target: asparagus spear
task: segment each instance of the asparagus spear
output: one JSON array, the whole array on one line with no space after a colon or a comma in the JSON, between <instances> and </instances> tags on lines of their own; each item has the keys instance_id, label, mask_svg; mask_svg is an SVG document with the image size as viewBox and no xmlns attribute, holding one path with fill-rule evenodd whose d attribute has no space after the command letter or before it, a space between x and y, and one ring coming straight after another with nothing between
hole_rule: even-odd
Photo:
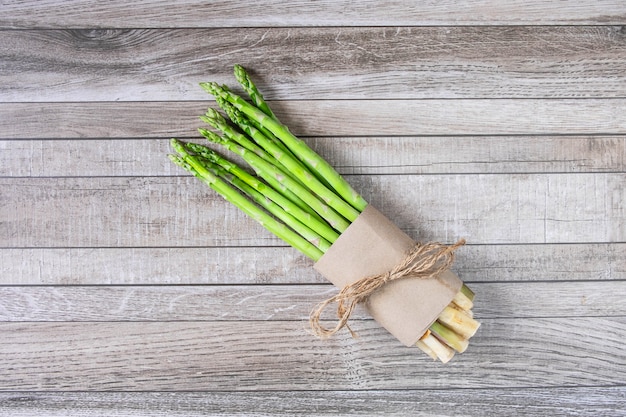
<instances>
[{"instance_id":1,"label":"asparagus spear","mask_svg":"<svg viewBox=\"0 0 626 417\"><path fill-rule=\"evenodd\" d=\"M235 76L255 105L266 114L278 122L280 122L268 105L252 80L244 68L239 65L235 65L234 72ZM286 152L291 153L287 147L270 131L260 124L254 119L249 119L245 117L238 117L240 120L245 119L253 126L277 144ZM333 189L331 184L327 181L325 177L316 171L315 167L308 164L306 160L301 160L304 164L314 176L330 189ZM224 99L216 98L218 105L227 112L227 113L235 123L233 116L234 107Z\"/></svg>"},{"instance_id":2,"label":"asparagus spear","mask_svg":"<svg viewBox=\"0 0 626 417\"><path fill-rule=\"evenodd\" d=\"M299 207L321 220L321 218L310 206L299 197L282 182L280 179L289 175L283 170L268 162L269 166L276 167L277 170L276 175L271 175L263 173L261 176L271 186L277 191L290 200ZM229 141L210 131L201 128L197 130L208 140L213 143L220 144L228 149L229 146L234 146L234 144L229 144ZM256 152L252 151L251 152L256 155ZM243 149L239 152L245 152ZM267 159L262 157L258 157L262 159Z\"/></svg>"},{"instance_id":3,"label":"asparagus spear","mask_svg":"<svg viewBox=\"0 0 626 417\"><path fill-rule=\"evenodd\" d=\"M312 167L331 184L333 189L349 204L359 211L361 211L367 206L367 202L353 189L333 167L310 148L303 141L291 134L286 126L267 115L235 94L222 88L216 83L201 83L201 85L206 91L215 96L227 100L250 118L255 120L274 134L279 139L296 155L308 165Z\"/></svg>"},{"instance_id":4,"label":"asparagus spear","mask_svg":"<svg viewBox=\"0 0 626 417\"><path fill-rule=\"evenodd\" d=\"M296 181L289 175L285 174L282 170L259 157L254 153L249 151L233 142L218 136L204 129L199 129L200 133L208 139L222 145L232 152L240 156L246 160L259 175L268 181L278 181L295 194L311 208L329 223L336 231L342 232L349 226L349 222L328 205L320 200L306 188Z\"/></svg>"},{"instance_id":5,"label":"asparagus spear","mask_svg":"<svg viewBox=\"0 0 626 417\"><path fill-rule=\"evenodd\" d=\"M209 159L199 158L199 161L211 172L215 175L226 180L239 189L254 201L286 224L301 236L311 243L321 251L325 252L329 249L331 244L310 228L270 199L253 187L238 177L230 173L219 165L212 163ZM257 182L257 186L262 185Z\"/></svg>"},{"instance_id":6,"label":"asparagus spear","mask_svg":"<svg viewBox=\"0 0 626 417\"><path fill-rule=\"evenodd\" d=\"M248 150L254 153L268 162L275 165L279 164L278 161L255 143L229 125L223 116L217 111L214 109L208 108L204 116L200 116L200 119L211 126L220 131L228 138L232 140Z\"/></svg>"},{"instance_id":7,"label":"asparagus spear","mask_svg":"<svg viewBox=\"0 0 626 417\"><path fill-rule=\"evenodd\" d=\"M437 320L430 326L430 330L437 336L441 339L448 345L455 350L460 353L464 352L468 346L468 340L454 331L448 328L442 324Z\"/></svg>"},{"instance_id":8,"label":"asparagus spear","mask_svg":"<svg viewBox=\"0 0 626 417\"><path fill-rule=\"evenodd\" d=\"M338 238L339 234L321 219L304 210L287 198L268 185L264 183L258 178L250 174L234 163L225 159L212 150L205 146L193 143L188 143L184 145L192 151L199 155L233 175L246 184L263 195L264 199L268 199L276 203L286 212L290 214L300 222L306 224L322 238L326 241L333 242Z\"/></svg>"},{"instance_id":9,"label":"asparagus spear","mask_svg":"<svg viewBox=\"0 0 626 417\"><path fill-rule=\"evenodd\" d=\"M246 70L240 65L236 64L234 67L234 71L235 77L245 90L256 106L258 108L271 118L278 120L264 99L262 95L258 90L256 86L252 81L249 76Z\"/></svg>"},{"instance_id":10,"label":"asparagus spear","mask_svg":"<svg viewBox=\"0 0 626 417\"><path fill-rule=\"evenodd\" d=\"M218 104L225 112L233 123L249 136L256 141L255 136L260 134L274 143L278 147L279 147L282 153L287 154L293 159L297 159L289 149L268 130L244 115L229 102L218 97L216 101Z\"/></svg>"},{"instance_id":11,"label":"asparagus spear","mask_svg":"<svg viewBox=\"0 0 626 417\"><path fill-rule=\"evenodd\" d=\"M308 241L280 222L275 219L230 186L224 181L220 179L206 169L196 157L188 153L182 143L175 139L171 139L171 145L180 156L181 159L170 157L173 162L178 164L187 169L190 167L195 175L224 198L280 238L312 259L319 259L324 253ZM186 162L186 166L179 163L183 161Z\"/></svg>"},{"instance_id":12,"label":"asparagus spear","mask_svg":"<svg viewBox=\"0 0 626 417\"><path fill-rule=\"evenodd\" d=\"M273 157L284 167L286 172L290 173L311 191L317 195L337 212L346 218L350 222L354 221L360 213L350 205L336 195L335 192L329 189L303 166L297 159L292 156L290 152L284 152L282 148L257 129L247 124L238 112L232 111L232 116L239 124L243 125L251 137L259 146Z\"/></svg>"}]
</instances>

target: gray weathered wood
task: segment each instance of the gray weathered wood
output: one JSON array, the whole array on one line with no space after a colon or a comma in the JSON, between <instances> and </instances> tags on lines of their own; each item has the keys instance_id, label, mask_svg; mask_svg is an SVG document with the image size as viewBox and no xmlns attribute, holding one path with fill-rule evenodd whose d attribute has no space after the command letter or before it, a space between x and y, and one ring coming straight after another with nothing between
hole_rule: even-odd
<instances>
[{"instance_id":1,"label":"gray weathered wood","mask_svg":"<svg viewBox=\"0 0 626 417\"><path fill-rule=\"evenodd\" d=\"M228 285L251 284L319 284L327 281L312 269L312 262L290 247L253 247L117 248L0 248L0 285L144 285L215 284ZM608 244L468 245L457 251L454 269L465 280L472 282L551 281L626 280L626 243Z\"/></svg>"},{"instance_id":2,"label":"gray weathered wood","mask_svg":"<svg viewBox=\"0 0 626 417\"><path fill-rule=\"evenodd\" d=\"M626 199L626 174L603 174L556 174L384 176L350 176L350 180L369 202L378 208L415 239L451 242L463 237L475 244L623 242L626 238L626 214L621 206ZM90 247L263 246L280 244L279 240L193 177L126 178L10 178L0 180L0 247Z\"/></svg>"},{"instance_id":3,"label":"gray weathered wood","mask_svg":"<svg viewBox=\"0 0 626 417\"><path fill-rule=\"evenodd\" d=\"M118 0L103 2L72 0L64 0L60 5L58 0L29 0L17 2L3 3L3 13L0 17L0 28L11 28L121 27L130 28L143 27L160 28L183 27L220 27L339 26L444 25L591 24L621 24L626 18L626 8L622 2L614 0L569 0L556 3L538 0L488 1L466 0L461 1L447 0L434 2L416 3L408 0L389 2L366 0L357 3L347 0L337 1L327 0L312 2L297 0L286 4L279 0L267 0L252 2L242 2L189 0L173 2L144 0L129 2Z\"/></svg>"},{"instance_id":4,"label":"gray weathered wood","mask_svg":"<svg viewBox=\"0 0 626 417\"><path fill-rule=\"evenodd\" d=\"M522 27L350 28L299 28L137 30L0 31L0 58L5 57L4 70L0 75L0 99L7 101L148 101L205 100L207 95L197 84L203 80L237 85L232 73L232 64L239 63L251 69L260 88L269 99L373 99L458 98L537 98L626 97L626 32L622 26L584 27L580 26Z\"/></svg>"},{"instance_id":5,"label":"gray weathered wood","mask_svg":"<svg viewBox=\"0 0 626 417\"><path fill-rule=\"evenodd\" d=\"M295 392L291 391L203 392L170 393L166 392L24 392L0 393L0 412L4 412L13 417L46 417L62 415L69 409L75 415L94 417L142 417L146 416L187 417L213 416L230 417L252 416L261 417L288 416L390 416L405 417L409 414L427 417L455 416L480 417L495 415L502 417L519 417L521 410L526 417L601 415L607 417L623 417L623 406L626 401L626 386L613 387L582 387L507 389L471 389L397 390L309 391Z\"/></svg>"},{"instance_id":6,"label":"gray weathered wood","mask_svg":"<svg viewBox=\"0 0 626 417\"><path fill-rule=\"evenodd\" d=\"M601 172L626 172L626 136L601 136L539 136L521 137L517 136L499 137L480 136L426 137L321 137L305 138L308 143L342 174L429 174L456 173ZM73 140L0 140L0 176L16 177L81 176L156 176L179 175L183 172L171 164L165 155L172 152L166 139L95 139ZM69 162L73 170L66 170Z\"/></svg>"},{"instance_id":7,"label":"gray weathered wood","mask_svg":"<svg viewBox=\"0 0 626 417\"><path fill-rule=\"evenodd\" d=\"M25 416L374 415L411 416L623 416L626 405L626 306L626 194L626 3L614 0L542 0L343 1L158 1L1 1L0 18L0 415ZM337 291L311 268L312 262L268 233L165 158L170 136L199 140L197 118L212 102L197 84L210 79L233 86L232 63L248 67L281 119L329 160L364 195L416 239L450 242L465 236L469 244L459 250L453 268L478 293L474 313L484 323L466 351L444 366L398 343L359 309L351 324L361 337L352 340L347 330L322 343L308 333L307 312L317 301Z\"/></svg>"},{"instance_id":8,"label":"gray weathered wood","mask_svg":"<svg viewBox=\"0 0 626 417\"><path fill-rule=\"evenodd\" d=\"M624 134L626 130L626 99L599 99L577 100L568 99L488 100L391 100L289 101L272 103L279 117L295 134L305 136L371 136L450 135L597 135ZM0 103L0 138L60 139L77 138L143 138L198 137L197 128L203 126L198 118L212 102L130 103L99 102L95 103Z\"/></svg>"},{"instance_id":9,"label":"gray weathered wood","mask_svg":"<svg viewBox=\"0 0 626 417\"><path fill-rule=\"evenodd\" d=\"M251 322L177 322L33 323L0 323L0 366L11 371L0 374L0 390L162 390L173 391L206 390L337 390L465 388L505 388L584 386L622 386L626 376L626 353L623 348L623 340L626 335L626 318L573 318L485 319L470 348L447 366L432 361L416 348L405 348L372 321L359 322L359 338L353 340L347 331L327 341L318 341L306 331L304 322L263 321Z\"/></svg>"},{"instance_id":10,"label":"gray weathered wood","mask_svg":"<svg viewBox=\"0 0 626 417\"><path fill-rule=\"evenodd\" d=\"M330 285L244 286L134 286L0 287L0 321L214 321L307 320L311 311L315 305L337 293L337 289ZM476 318L480 320L498 318L626 316L626 280L621 281L469 283L470 287L477 294L474 312ZM368 318L367 313L360 311L352 317L356 320ZM354 324L356 330L360 324Z\"/></svg>"}]
</instances>

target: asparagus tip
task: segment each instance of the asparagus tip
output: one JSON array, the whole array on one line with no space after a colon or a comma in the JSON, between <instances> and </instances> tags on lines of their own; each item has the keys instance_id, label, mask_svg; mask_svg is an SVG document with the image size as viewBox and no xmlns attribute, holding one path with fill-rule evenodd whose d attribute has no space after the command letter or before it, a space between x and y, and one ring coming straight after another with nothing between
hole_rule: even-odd
<instances>
[{"instance_id":1,"label":"asparagus tip","mask_svg":"<svg viewBox=\"0 0 626 417\"><path fill-rule=\"evenodd\" d=\"M239 74L244 74L245 72L245 70L242 65L238 64L234 64L233 68L236 75Z\"/></svg>"},{"instance_id":2,"label":"asparagus tip","mask_svg":"<svg viewBox=\"0 0 626 417\"><path fill-rule=\"evenodd\" d=\"M200 120L212 127L221 131L225 124L224 120L219 118L221 115L216 116L216 115L210 112L209 111L206 115L200 116L199 117Z\"/></svg>"},{"instance_id":3,"label":"asparagus tip","mask_svg":"<svg viewBox=\"0 0 626 417\"><path fill-rule=\"evenodd\" d=\"M216 110L212 108L208 108L204 116L207 118L216 120L218 122L225 122L225 119L223 115Z\"/></svg>"},{"instance_id":4,"label":"asparagus tip","mask_svg":"<svg viewBox=\"0 0 626 417\"><path fill-rule=\"evenodd\" d=\"M226 100L221 98L217 98L216 100L219 106L225 111L227 115L234 123L239 124L243 121L243 117L240 111L236 108L230 103Z\"/></svg>"},{"instance_id":5,"label":"asparagus tip","mask_svg":"<svg viewBox=\"0 0 626 417\"><path fill-rule=\"evenodd\" d=\"M210 94L214 96L219 96L223 91L223 87L219 86L216 82L201 82L200 85L202 88Z\"/></svg>"},{"instance_id":6,"label":"asparagus tip","mask_svg":"<svg viewBox=\"0 0 626 417\"><path fill-rule=\"evenodd\" d=\"M199 119L210 126L216 129L220 130L219 126L220 126L216 119L205 116L199 116Z\"/></svg>"},{"instance_id":7,"label":"asparagus tip","mask_svg":"<svg viewBox=\"0 0 626 417\"><path fill-rule=\"evenodd\" d=\"M211 142L220 144L226 142L224 138L213 132L203 128L198 128L199 133L204 137Z\"/></svg>"},{"instance_id":8,"label":"asparagus tip","mask_svg":"<svg viewBox=\"0 0 626 417\"><path fill-rule=\"evenodd\" d=\"M180 167L197 176L197 172L192 168L190 164L185 161L181 156L172 154L169 154L168 156L171 162Z\"/></svg>"},{"instance_id":9,"label":"asparagus tip","mask_svg":"<svg viewBox=\"0 0 626 417\"><path fill-rule=\"evenodd\" d=\"M249 76L247 72L241 65L235 63L234 68L234 74L237 81L245 87L249 87L250 85L250 81Z\"/></svg>"},{"instance_id":10,"label":"asparagus tip","mask_svg":"<svg viewBox=\"0 0 626 417\"><path fill-rule=\"evenodd\" d=\"M179 154L183 156L187 154L187 153L182 142L175 138L171 138L170 140L170 144L173 149Z\"/></svg>"}]
</instances>

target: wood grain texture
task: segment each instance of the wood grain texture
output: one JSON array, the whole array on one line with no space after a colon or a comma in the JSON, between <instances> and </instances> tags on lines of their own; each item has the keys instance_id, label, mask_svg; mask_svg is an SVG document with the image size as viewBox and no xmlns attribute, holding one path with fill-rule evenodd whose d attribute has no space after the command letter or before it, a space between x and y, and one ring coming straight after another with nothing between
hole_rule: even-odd
<instances>
[{"instance_id":1,"label":"wood grain texture","mask_svg":"<svg viewBox=\"0 0 626 417\"><path fill-rule=\"evenodd\" d=\"M297 136L373 136L488 135L623 135L626 131L626 99L538 100L440 100L389 100L303 101L273 102L276 114ZM198 138L197 128L203 126L198 119L213 102L181 102L161 103L157 102L119 103L102 102L98 103L0 103L0 139L141 138L162 138L179 137Z\"/></svg>"},{"instance_id":2,"label":"wood grain texture","mask_svg":"<svg viewBox=\"0 0 626 417\"><path fill-rule=\"evenodd\" d=\"M374 415L411 416L623 416L626 405L626 306L626 28L626 4L613 0L523 0L361 1L148 1L120 2L25 0L0 3L0 415L25 416ZM337 167L362 194L415 239L451 242L463 236L470 243L458 251L454 269L478 293L474 312L483 324L467 351L445 366L431 361L417 349L404 348L359 309L352 323L357 339L345 332L323 343L308 334L307 316L312 305L337 291L311 268L312 262L272 236L166 159L170 136L198 140L199 115L213 103L197 84L208 79L234 86L232 63L245 64L281 119Z\"/></svg>"},{"instance_id":3,"label":"wood grain texture","mask_svg":"<svg viewBox=\"0 0 626 417\"><path fill-rule=\"evenodd\" d=\"M321 284L327 281L311 268L312 262L289 247L254 247L245 247L93 248L0 248L0 285L45 285L49 286L78 285L195 285L213 284L224 285L257 284ZM457 251L455 270L465 280L471 282L553 281L626 280L626 243L607 244L468 245Z\"/></svg>"},{"instance_id":4,"label":"wood grain texture","mask_svg":"<svg viewBox=\"0 0 626 417\"><path fill-rule=\"evenodd\" d=\"M326 0L313 2L298 0L286 4L278 0L265 0L254 2L241 2L188 0L174 2L140 0L131 3L117 0L104 3L92 1L66 0L61 8L55 0L4 2L0 28L20 28L121 27L128 28L143 27L160 28L183 27L249 27L337 26L442 25L464 25L593 24L622 23L626 17L626 8L622 2L614 0L583 1L569 0L555 3L538 0L501 2L496 0L430 1L417 3L405 0L389 2L366 0L356 3L347 0L337 1Z\"/></svg>"},{"instance_id":5,"label":"wood grain texture","mask_svg":"<svg viewBox=\"0 0 626 417\"><path fill-rule=\"evenodd\" d=\"M463 174L488 173L529 173L626 172L626 136L583 136L489 136L387 137L307 137L306 142L343 175L358 174ZM84 177L107 176L161 176L178 175L182 172L163 156L171 152L168 139L95 139L43 140L0 140L0 177L44 177L67 176ZM72 170L67 170L68 159L71 160Z\"/></svg>"},{"instance_id":6,"label":"wood grain texture","mask_svg":"<svg viewBox=\"0 0 626 417\"><path fill-rule=\"evenodd\" d=\"M466 417L483 417L487 415L496 415L504 417L518 417L521 410L528 417L598 415L609 417L619 417L623 415L621 408L626 400L626 386L596 388L585 387L508 389L417 390L313 391L294 392L290 391L204 392L169 393L165 392L24 392L0 393L0 410L14 417L40 417L61 416L68 410L73 410L73 415L96 417L140 417L151 416L184 417L215 416L237 417L253 415L259 417L288 416L391 416L404 417L408 414L435 417L458 415L460 409Z\"/></svg>"},{"instance_id":7,"label":"wood grain texture","mask_svg":"<svg viewBox=\"0 0 626 417\"><path fill-rule=\"evenodd\" d=\"M272 100L467 98L545 98L626 97L626 31L623 26L497 27L451 27L428 28L390 27L376 28L334 27L330 28L188 29L163 30L141 29L0 31L0 59L3 63L0 79L0 98L4 101L64 102L69 101L164 101L205 100L208 96L197 84L203 81L215 81L233 86L237 84L232 75L232 65L238 63L250 68L260 89Z\"/></svg>"},{"instance_id":8,"label":"wood grain texture","mask_svg":"<svg viewBox=\"0 0 626 417\"><path fill-rule=\"evenodd\" d=\"M447 367L432 361L415 348L405 348L372 321L361 321L357 329L360 337L354 340L345 332L329 341L317 341L305 331L304 322L262 321L253 322L57 323L0 323L0 366L12 372L0 374L0 390L76 391L91 390L159 390L172 391L205 390L337 390L471 388L513 388L579 386L622 386L626 373L626 358L622 342L626 334L625 317L606 318L578 318L574 327L571 318L503 319L485 320L471 347ZM280 361L275 360L280 351Z\"/></svg>"},{"instance_id":9,"label":"wood grain texture","mask_svg":"<svg viewBox=\"0 0 626 417\"><path fill-rule=\"evenodd\" d=\"M519 174L503 176L494 175L352 176L348 178L370 203L378 208L414 239L450 242L464 237L474 244L623 242L626 238L625 173L611 174ZM183 246L264 246L280 244L279 240L194 178L185 177L5 179L0 180L0 216L4 219L0 226L0 247L160 247ZM476 200L476 193L482 194L481 200Z\"/></svg>"},{"instance_id":10,"label":"wood grain texture","mask_svg":"<svg viewBox=\"0 0 626 417\"><path fill-rule=\"evenodd\" d=\"M281 320L306 321L315 305L337 293L337 289L330 285L264 285L242 286L214 285L209 286L124 286L14 287L0 287L0 321L28 322L43 321L215 321L270 321ZM622 301L626 295L626 280L620 281L469 283L470 287L477 295L474 313L479 320L498 318L575 317L626 316L626 306ZM351 317L355 320L368 319L367 313L360 310Z\"/></svg>"}]
</instances>

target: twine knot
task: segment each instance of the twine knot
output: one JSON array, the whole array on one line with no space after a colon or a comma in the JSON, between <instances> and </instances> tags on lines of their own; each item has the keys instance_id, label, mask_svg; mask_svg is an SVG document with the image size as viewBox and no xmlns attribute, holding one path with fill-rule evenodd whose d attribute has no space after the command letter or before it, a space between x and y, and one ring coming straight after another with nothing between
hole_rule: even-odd
<instances>
[{"instance_id":1,"label":"twine knot","mask_svg":"<svg viewBox=\"0 0 626 417\"><path fill-rule=\"evenodd\" d=\"M310 314L310 325L315 335L323 339L329 338L344 327L348 328L354 338L356 335L348 325L348 321L353 311L358 304L365 301L375 292L389 282L408 277L424 279L437 276L449 268L454 261L454 250L465 244L466 240L462 239L452 245L446 245L436 242L424 244L418 243L408 251L404 259L390 271L365 277L343 287L339 293L318 304ZM337 313L338 321L334 328L323 327L320 322L323 311L331 304L337 302Z\"/></svg>"}]
</instances>

